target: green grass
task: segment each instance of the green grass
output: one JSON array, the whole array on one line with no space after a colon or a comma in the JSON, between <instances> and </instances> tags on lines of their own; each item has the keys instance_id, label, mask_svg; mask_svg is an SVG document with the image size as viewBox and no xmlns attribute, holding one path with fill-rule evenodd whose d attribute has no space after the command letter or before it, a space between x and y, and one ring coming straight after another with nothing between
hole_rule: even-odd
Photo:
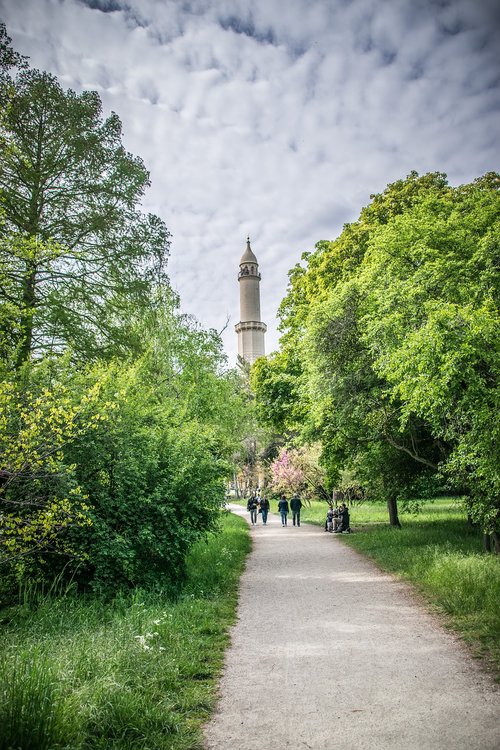
<instances>
[{"instance_id":1,"label":"green grass","mask_svg":"<svg viewBox=\"0 0 500 750\"><path fill-rule=\"evenodd\" d=\"M444 615L446 624L467 642L476 656L484 659L485 664L500 677L500 561L497 556L481 553L481 532L467 524L465 515L457 501L447 498L440 498L432 502L426 502L419 514L400 512L402 529L390 528L387 522L387 510L383 504L362 504L351 509L351 526L355 534L341 536L342 541L374 560L380 567L412 583L432 607ZM324 524L325 504L314 503L304 513L304 520Z\"/></svg>"},{"instance_id":2,"label":"green grass","mask_svg":"<svg viewBox=\"0 0 500 750\"><path fill-rule=\"evenodd\" d=\"M2 612L2 672L0 678L0 750L190 750L202 747L201 728L213 709L216 695L216 679L221 669L228 628L235 618L238 581L250 543L246 525L242 519L225 514L221 534L197 545L188 560L188 581L179 600L172 602L159 593L135 592L106 603L99 599L74 596L48 597L35 607L27 604Z\"/></svg>"},{"instance_id":3,"label":"green grass","mask_svg":"<svg viewBox=\"0 0 500 750\"><path fill-rule=\"evenodd\" d=\"M448 521L453 518L459 521L465 520L463 509L457 499L443 497L423 503L422 511L417 514L399 509L400 520L403 525L435 521ZM382 502L378 503L364 502L353 506L350 510L352 526L381 525L388 526L388 513L386 504ZM327 507L325 502L313 501L309 504L305 504L302 514L304 521L323 525L325 520Z\"/></svg>"}]
</instances>

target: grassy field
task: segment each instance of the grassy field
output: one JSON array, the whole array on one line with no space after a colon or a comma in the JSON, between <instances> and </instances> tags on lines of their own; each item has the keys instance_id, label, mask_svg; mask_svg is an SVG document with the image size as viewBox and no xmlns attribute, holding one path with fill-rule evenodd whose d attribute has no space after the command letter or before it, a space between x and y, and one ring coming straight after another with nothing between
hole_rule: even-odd
<instances>
[{"instance_id":1,"label":"grassy field","mask_svg":"<svg viewBox=\"0 0 500 750\"><path fill-rule=\"evenodd\" d=\"M351 508L351 526L355 534L341 536L342 541L371 558L381 567L412 583L434 609L445 615L445 622L467 642L475 655L494 671L498 678L500 674L500 560L495 556L481 553L481 533L467 524L465 513L456 499L441 498L425 503L419 514L400 512L401 529L390 528L387 523L387 510L384 504L362 504ZM303 511L303 519L323 526L326 507L325 503L313 503Z\"/></svg>"},{"instance_id":2,"label":"grassy field","mask_svg":"<svg viewBox=\"0 0 500 750\"><path fill-rule=\"evenodd\" d=\"M225 514L222 533L197 546L190 555L188 581L180 600L171 603L162 595L137 591L127 596L118 596L112 603L69 595L20 606L1 612L0 715L0 750L152 750L194 750L202 747L201 728L215 704L216 680L221 668L229 625L234 621L239 577L251 542L243 519Z\"/></svg>"}]
</instances>

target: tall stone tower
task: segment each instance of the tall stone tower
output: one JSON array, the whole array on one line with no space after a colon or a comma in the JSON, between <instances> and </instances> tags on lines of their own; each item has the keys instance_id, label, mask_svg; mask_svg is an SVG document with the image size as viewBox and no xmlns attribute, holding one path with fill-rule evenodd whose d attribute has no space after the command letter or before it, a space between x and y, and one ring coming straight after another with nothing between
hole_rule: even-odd
<instances>
[{"instance_id":1,"label":"tall stone tower","mask_svg":"<svg viewBox=\"0 0 500 750\"><path fill-rule=\"evenodd\" d=\"M238 278L240 286L240 322L234 327L238 337L238 354L241 359L251 364L259 357L265 355L264 337L267 327L261 320L260 305L260 285L261 275L258 269L258 262L250 246L250 240L248 236L246 248L240 260Z\"/></svg>"}]
</instances>

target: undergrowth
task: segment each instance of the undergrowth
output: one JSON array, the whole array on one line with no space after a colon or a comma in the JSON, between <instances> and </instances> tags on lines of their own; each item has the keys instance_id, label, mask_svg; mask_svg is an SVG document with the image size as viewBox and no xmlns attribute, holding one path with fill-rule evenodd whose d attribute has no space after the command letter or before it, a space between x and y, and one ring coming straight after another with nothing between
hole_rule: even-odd
<instances>
[{"instance_id":1,"label":"undergrowth","mask_svg":"<svg viewBox=\"0 0 500 750\"><path fill-rule=\"evenodd\" d=\"M228 628L234 619L237 600L237 584L250 543L246 525L242 519L225 514L222 532L197 545L188 558L188 581L177 601L168 600L163 593L137 590L127 595L119 594L110 602L69 593L65 596L46 595L42 600L27 597L23 603L1 613L2 651L0 686L0 750L168 750L194 750L202 747L201 728L215 704L215 680L221 669Z\"/></svg>"}]
</instances>

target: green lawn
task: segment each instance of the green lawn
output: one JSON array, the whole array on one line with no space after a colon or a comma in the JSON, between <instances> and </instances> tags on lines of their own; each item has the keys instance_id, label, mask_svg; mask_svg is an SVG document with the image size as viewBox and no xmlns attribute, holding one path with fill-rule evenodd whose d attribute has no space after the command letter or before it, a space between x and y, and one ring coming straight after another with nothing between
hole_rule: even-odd
<instances>
[{"instance_id":1,"label":"green lawn","mask_svg":"<svg viewBox=\"0 0 500 750\"><path fill-rule=\"evenodd\" d=\"M222 534L197 545L189 558L187 584L178 602L168 601L163 595L139 591L117 597L109 604L99 599L74 596L46 599L35 606L27 604L1 612L0 717L0 750L160 750L194 750L202 747L201 730L215 703L217 678L221 668L229 625L234 621L239 577L251 542L243 519L224 514Z\"/></svg>"},{"instance_id":2,"label":"green lawn","mask_svg":"<svg viewBox=\"0 0 500 750\"><path fill-rule=\"evenodd\" d=\"M399 514L402 525L431 521L435 521L455 519L460 521L465 519L464 512L458 499L443 497L423 504L422 512L415 514L400 509ZM385 503L367 503L355 504L350 510L352 527L357 527L367 525L388 525L388 511ZM314 523L323 524L326 517L327 503L313 501L309 504L305 504L302 513L304 520Z\"/></svg>"}]
</instances>

